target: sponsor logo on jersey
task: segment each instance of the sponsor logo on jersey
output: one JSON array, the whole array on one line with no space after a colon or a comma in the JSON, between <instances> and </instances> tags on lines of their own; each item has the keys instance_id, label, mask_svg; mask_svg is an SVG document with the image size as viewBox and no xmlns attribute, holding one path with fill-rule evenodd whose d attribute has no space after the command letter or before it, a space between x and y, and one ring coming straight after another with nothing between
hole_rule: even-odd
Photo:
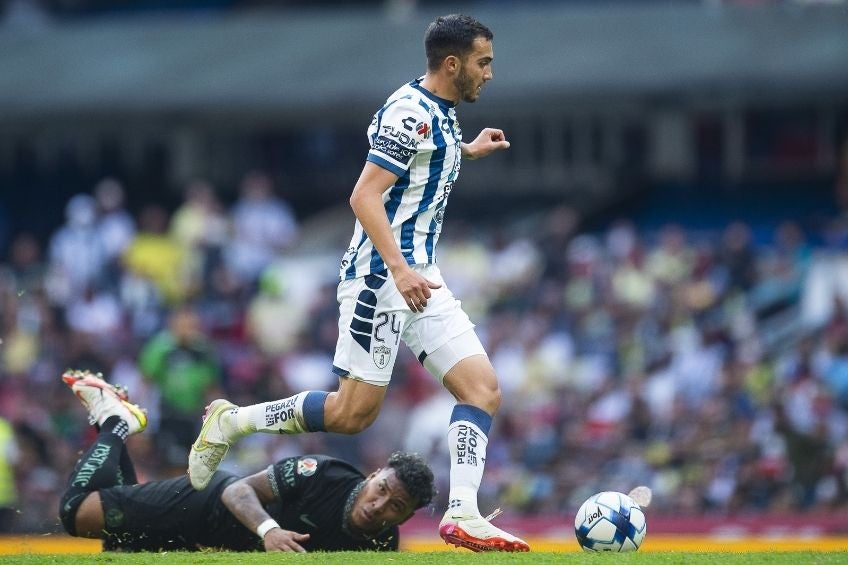
<instances>
[{"instance_id":1,"label":"sponsor logo on jersey","mask_svg":"<svg viewBox=\"0 0 848 565\"><path fill-rule=\"evenodd\" d=\"M424 139L428 139L431 134L431 129L429 124L425 122L419 122L415 127L416 133Z\"/></svg>"},{"instance_id":2,"label":"sponsor logo on jersey","mask_svg":"<svg viewBox=\"0 0 848 565\"><path fill-rule=\"evenodd\" d=\"M390 125L383 125L380 137L388 137L394 139L403 146L410 149L417 149L418 141L411 135L395 128ZM412 131L411 125L407 130Z\"/></svg>"},{"instance_id":3,"label":"sponsor logo on jersey","mask_svg":"<svg viewBox=\"0 0 848 565\"><path fill-rule=\"evenodd\" d=\"M313 458L305 458L298 460L298 464L297 473L303 476L312 476L316 472L318 464L317 460Z\"/></svg>"},{"instance_id":4,"label":"sponsor logo on jersey","mask_svg":"<svg viewBox=\"0 0 848 565\"><path fill-rule=\"evenodd\" d=\"M373 348L372 356L376 366L381 369L385 368L388 364L391 359L392 349L384 345L378 345Z\"/></svg>"},{"instance_id":5,"label":"sponsor logo on jersey","mask_svg":"<svg viewBox=\"0 0 848 565\"><path fill-rule=\"evenodd\" d=\"M106 444L100 443L96 443L87 459L81 464L74 477L72 482L72 486L87 487L94 473L102 467L111 452L112 447Z\"/></svg>"},{"instance_id":6,"label":"sponsor logo on jersey","mask_svg":"<svg viewBox=\"0 0 848 565\"><path fill-rule=\"evenodd\" d=\"M393 139L381 136L375 139L373 149L377 152L383 154L397 162L408 165L417 151L405 147Z\"/></svg>"},{"instance_id":7,"label":"sponsor logo on jersey","mask_svg":"<svg viewBox=\"0 0 848 565\"><path fill-rule=\"evenodd\" d=\"M290 487L295 487L295 476L294 478L295 467L294 463L291 459L284 461L283 468L283 481Z\"/></svg>"},{"instance_id":8,"label":"sponsor logo on jersey","mask_svg":"<svg viewBox=\"0 0 848 565\"><path fill-rule=\"evenodd\" d=\"M453 186L453 181L449 181L445 186L442 192L435 197L433 202L439 202L448 198ZM439 221L441 220L436 220Z\"/></svg>"}]
</instances>

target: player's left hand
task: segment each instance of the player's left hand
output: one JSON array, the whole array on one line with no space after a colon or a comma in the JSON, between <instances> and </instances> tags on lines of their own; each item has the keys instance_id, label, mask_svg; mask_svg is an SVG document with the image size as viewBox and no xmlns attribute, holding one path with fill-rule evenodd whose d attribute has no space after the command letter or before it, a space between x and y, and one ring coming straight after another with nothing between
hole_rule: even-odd
<instances>
[{"instance_id":1,"label":"player's left hand","mask_svg":"<svg viewBox=\"0 0 848 565\"><path fill-rule=\"evenodd\" d=\"M311 534L303 534L279 528L273 528L267 532L264 538L264 544L266 552L280 551L305 553L305 549L297 542L306 542L309 538Z\"/></svg>"},{"instance_id":2,"label":"player's left hand","mask_svg":"<svg viewBox=\"0 0 848 565\"><path fill-rule=\"evenodd\" d=\"M499 150L504 150L510 148L510 142L506 140L503 130L495 128L484 128L472 142L463 145L463 157L473 160L484 157L493 152Z\"/></svg>"}]
</instances>

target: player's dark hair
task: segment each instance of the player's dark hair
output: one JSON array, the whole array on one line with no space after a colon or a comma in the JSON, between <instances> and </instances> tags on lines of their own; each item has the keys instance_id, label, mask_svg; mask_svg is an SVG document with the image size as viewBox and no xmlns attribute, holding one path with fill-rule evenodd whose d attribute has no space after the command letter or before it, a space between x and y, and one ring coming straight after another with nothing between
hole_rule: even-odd
<instances>
[{"instance_id":1,"label":"player's dark hair","mask_svg":"<svg viewBox=\"0 0 848 565\"><path fill-rule=\"evenodd\" d=\"M387 467L393 469L398 479L402 482L407 493L417 501L416 509L427 506L436 495L437 491L434 485L434 475L424 459L418 453L394 452L387 461Z\"/></svg>"},{"instance_id":2,"label":"player's dark hair","mask_svg":"<svg viewBox=\"0 0 848 565\"><path fill-rule=\"evenodd\" d=\"M428 63L428 69L432 71L437 70L445 58L452 55L462 58L472 50L475 38L482 37L490 41L494 38L492 31L482 23L469 16L456 14L439 17L428 26L425 35L425 51Z\"/></svg>"}]
</instances>

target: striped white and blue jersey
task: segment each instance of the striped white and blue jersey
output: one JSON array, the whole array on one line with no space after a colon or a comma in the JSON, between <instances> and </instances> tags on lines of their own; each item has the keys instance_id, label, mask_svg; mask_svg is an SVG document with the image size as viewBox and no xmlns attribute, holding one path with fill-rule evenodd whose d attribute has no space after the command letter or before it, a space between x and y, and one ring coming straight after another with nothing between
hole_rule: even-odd
<instances>
[{"instance_id":1,"label":"striped white and blue jersey","mask_svg":"<svg viewBox=\"0 0 848 565\"><path fill-rule=\"evenodd\" d=\"M435 248L440 235L445 208L449 194L459 174L461 159L461 133L453 102L441 98L421 87L419 78L401 87L388 98L385 104L375 115L368 129L370 148L366 159L398 175L398 181L383 193L383 204L396 241L408 265L435 263ZM361 224L357 219L351 243L341 262L340 279L345 280L385 271L387 267L365 232Z\"/></svg>"}]
</instances>

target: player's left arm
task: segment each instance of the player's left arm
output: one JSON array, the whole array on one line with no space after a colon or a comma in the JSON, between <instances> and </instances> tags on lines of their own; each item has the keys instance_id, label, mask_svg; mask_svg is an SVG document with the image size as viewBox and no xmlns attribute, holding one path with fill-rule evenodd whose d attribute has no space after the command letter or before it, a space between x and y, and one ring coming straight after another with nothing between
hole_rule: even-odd
<instances>
[{"instance_id":1,"label":"player's left arm","mask_svg":"<svg viewBox=\"0 0 848 565\"><path fill-rule=\"evenodd\" d=\"M227 486L221 494L221 500L231 513L246 527L252 531L256 531L259 525L272 518L263 507L277 498L271 486L267 470L262 471L238 480ZM309 539L309 534L304 534L275 527L266 533L263 540L266 551L282 551L305 552L304 548L298 543Z\"/></svg>"},{"instance_id":2,"label":"player's left arm","mask_svg":"<svg viewBox=\"0 0 848 565\"><path fill-rule=\"evenodd\" d=\"M484 128L472 142L468 143L461 143L461 149L463 158L472 160L484 157L495 151L508 149L510 146L510 142L506 140L504 132L496 128Z\"/></svg>"}]
</instances>

